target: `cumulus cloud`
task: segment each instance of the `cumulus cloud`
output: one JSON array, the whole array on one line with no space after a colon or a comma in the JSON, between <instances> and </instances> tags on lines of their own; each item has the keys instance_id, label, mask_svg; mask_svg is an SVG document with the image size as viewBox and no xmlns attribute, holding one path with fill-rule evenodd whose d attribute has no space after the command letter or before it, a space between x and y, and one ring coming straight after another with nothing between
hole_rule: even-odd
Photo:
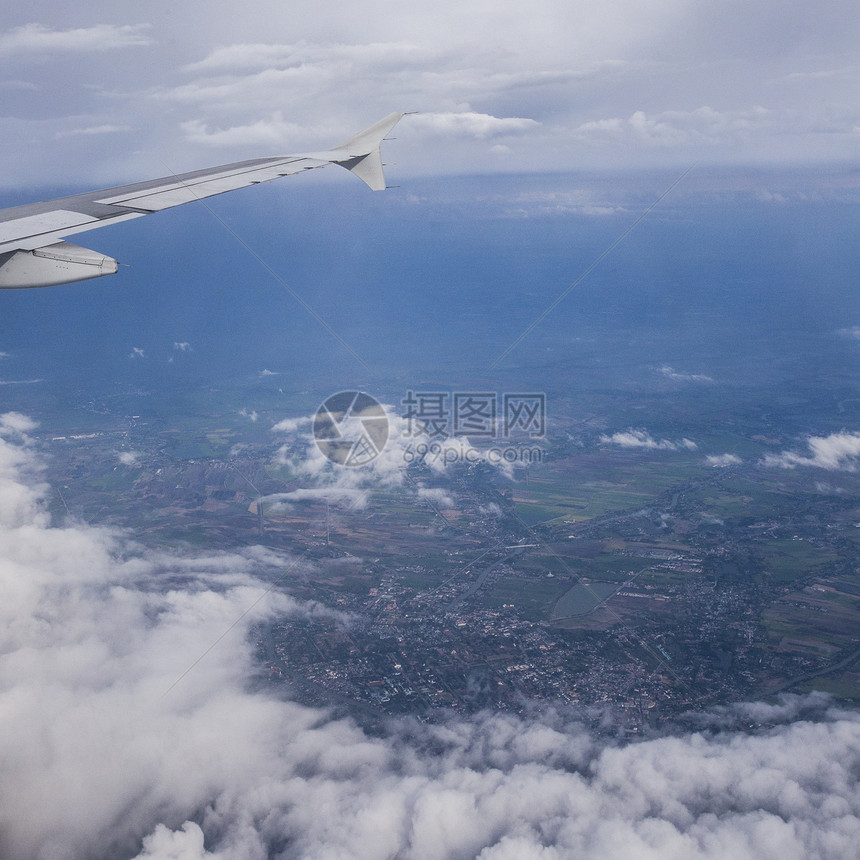
<instances>
[{"instance_id":1,"label":"cumulus cloud","mask_svg":"<svg viewBox=\"0 0 860 860\"><path fill-rule=\"evenodd\" d=\"M147 25L122 25L102 24L89 27L55 30L38 23L32 23L12 29L0 36L0 57L16 54L45 54L95 52L147 45L151 43L150 37L146 35Z\"/></svg>"},{"instance_id":2,"label":"cumulus cloud","mask_svg":"<svg viewBox=\"0 0 860 860\"><path fill-rule=\"evenodd\" d=\"M855 472L860 466L860 434L844 431L824 437L810 437L807 441L808 450L806 454L790 451L766 455L762 462L764 466L794 469L799 466L812 467L835 471Z\"/></svg>"},{"instance_id":3,"label":"cumulus cloud","mask_svg":"<svg viewBox=\"0 0 860 860\"><path fill-rule=\"evenodd\" d=\"M628 448L639 448L663 450L695 450L697 447L696 443L686 438L674 442L666 439L656 440L647 432L642 429L632 429L622 432L617 432L611 435L603 434L598 441L603 444L612 444Z\"/></svg>"},{"instance_id":4,"label":"cumulus cloud","mask_svg":"<svg viewBox=\"0 0 860 860\"><path fill-rule=\"evenodd\" d=\"M243 407L238 413L240 416L248 418L252 423L256 423L259 417L258 413L254 409L249 410Z\"/></svg>"},{"instance_id":5,"label":"cumulus cloud","mask_svg":"<svg viewBox=\"0 0 860 860\"><path fill-rule=\"evenodd\" d=\"M187 342L174 342L173 347L174 351L187 352L192 351L191 343Z\"/></svg>"},{"instance_id":6,"label":"cumulus cloud","mask_svg":"<svg viewBox=\"0 0 860 860\"><path fill-rule=\"evenodd\" d=\"M730 453L726 453L721 455L710 455L706 456L706 464L712 467L727 467L740 464L743 462L741 458L736 455Z\"/></svg>"},{"instance_id":7,"label":"cumulus cloud","mask_svg":"<svg viewBox=\"0 0 860 860\"><path fill-rule=\"evenodd\" d=\"M120 463L127 466L133 466L137 464L140 456L139 452L133 451L122 451L117 456Z\"/></svg>"},{"instance_id":8,"label":"cumulus cloud","mask_svg":"<svg viewBox=\"0 0 860 860\"><path fill-rule=\"evenodd\" d=\"M365 858L510 857L656 857L715 858L858 857L860 806L854 779L860 764L860 718L831 708L819 697L732 708L699 719L699 728L620 747L597 737L573 714L546 708L537 716L481 713L470 719L454 716L430 726L407 720L384 722L369 735L351 720L250 689L246 681L255 672L250 627L271 615L323 612L262 585L286 560L265 547L193 557L147 550L121 533L78 524L52 528L40 486L32 481L40 460L25 434L32 426L22 415L0 417L0 584L5 598L0 605L0 855L27 860L51 857L223 858L361 856ZM774 726L756 735L736 730L739 721L757 720Z\"/></svg>"},{"instance_id":9,"label":"cumulus cloud","mask_svg":"<svg viewBox=\"0 0 860 860\"><path fill-rule=\"evenodd\" d=\"M837 332L840 336L845 337L851 339L860 341L860 326L851 326L853 327L842 328Z\"/></svg>"},{"instance_id":10,"label":"cumulus cloud","mask_svg":"<svg viewBox=\"0 0 860 860\"><path fill-rule=\"evenodd\" d=\"M131 352L129 353L128 358L133 359L145 359L145 349L137 347L133 347Z\"/></svg>"}]
</instances>

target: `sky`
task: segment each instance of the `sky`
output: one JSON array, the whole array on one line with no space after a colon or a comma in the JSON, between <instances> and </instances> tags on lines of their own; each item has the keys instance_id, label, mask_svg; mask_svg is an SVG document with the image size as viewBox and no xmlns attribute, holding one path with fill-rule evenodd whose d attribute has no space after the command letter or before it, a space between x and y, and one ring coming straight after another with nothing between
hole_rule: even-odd
<instances>
[{"instance_id":1,"label":"sky","mask_svg":"<svg viewBox=\"0 0 860 860\"><path fill-rule=\"evenodd\" d=\"M84 5L15 1L5 7L0 43L0 129L5 167L1 183L7 188L108 185L259 155L289 154L333 145L393 110L417 111L402 123L387 150L397 180L420 174L501 173L688 166L692 163L731 165L814 165L850 162L860 139L857 92L860 9L850 0L825 0L813 8L799 0L608 0L601 2L535 0L527 5L511 0L406 4L383 0L349 4L332 0L230 2L90 2Z\"/></svg>"}]
</instances>

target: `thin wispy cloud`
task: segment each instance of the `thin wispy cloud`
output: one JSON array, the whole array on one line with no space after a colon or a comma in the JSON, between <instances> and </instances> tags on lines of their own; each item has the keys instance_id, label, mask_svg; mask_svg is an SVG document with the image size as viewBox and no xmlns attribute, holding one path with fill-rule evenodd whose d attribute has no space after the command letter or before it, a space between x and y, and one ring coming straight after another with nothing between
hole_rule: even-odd
<instances>
[{"instance_id":1,"label":"thin wispy cloud","mask_svg":"<svg viewBox=\"0 0 860 860\"><path fill-rule=\"evenodd\" d=\"M83 137L107 134L114 134L131 130L130 126L106 123L102 125L82 127L58 131L56 136L60 138L85 136Z\"/></svg>"},{"instance_id":2,"label":"thin wispy cloud","mask_svg":"<svg viewBox=\"0 0 860 860\"><path fill-rule=\"evenodd\" d=\"M670 366L665 365L660 368L660 373L673 381L683 382L706 383L713 383L714 380L709 376L702 374L683 372L677 371Z\"/></svg>"},{"instance_id":3,"label":"thin wispy cloud","mask_svg":"<svg viewBox=\"0 0 860 860\"><path fill-rule=\"evenodd\" d=\"M0 56L27 54L47 54L93 52L99 52L148 45L152 42L148 25L125 25L103 24L86 27L58 30L39 23L31 23L10 30L0 36Z\"/></svg>"}]
</instances>

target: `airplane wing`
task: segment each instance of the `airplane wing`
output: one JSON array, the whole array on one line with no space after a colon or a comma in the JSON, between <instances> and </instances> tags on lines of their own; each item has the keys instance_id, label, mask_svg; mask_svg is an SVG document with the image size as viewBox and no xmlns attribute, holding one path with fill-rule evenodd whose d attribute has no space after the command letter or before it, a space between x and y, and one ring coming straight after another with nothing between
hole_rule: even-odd
<instances>
[{"instance_id":1,"label":"airplane wing","mask_svg":"<svg viewBox=\"0 0 860 860\"><path fill-rule=\"evenodd\" d=\"M65 237L131 219L193 201L330 164L339 164L362 179L373 191L386 188L380 152L380 143L404 114L396 111L331 150L290 156L255 159L143 182L0 210L0 289L34 288L73 282L116 273L118 262L102 254L65 242Z\"/></svg>"}]
</instances>

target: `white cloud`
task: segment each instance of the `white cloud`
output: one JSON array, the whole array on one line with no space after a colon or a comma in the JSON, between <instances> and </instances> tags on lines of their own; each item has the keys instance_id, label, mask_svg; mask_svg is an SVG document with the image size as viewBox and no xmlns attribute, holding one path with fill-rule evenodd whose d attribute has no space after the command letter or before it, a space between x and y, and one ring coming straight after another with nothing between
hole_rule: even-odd
<instances>
[{"instance_id":1,"label":"white cloud","mask_svg":"<svg viewBox=\"0 0 860 860\"><path fill-rule=\"evenodd\" d=\"M456 506L454 500L450 493L439 487L418 487L418 498L426 500L435 506L445 509L452 509Z\"/></svg>"},{"instance_id":2,"label":"white cloud","mask_svg":"<svg viewBox=\"0 0 860 860\"><path fill-rule=\"evenodd\" d=\"M533 119L514 117L498 117L472 111L462 112L424 113L416 115L410 119L410 124L419 131L423 130L444 135L463 135L478 138L485 138L508 134L517 134L527 132L538 127L539 123Z\"/></svg>"},{"instance_id":3,"label":"white cloud","mask_svg":"<svg viewBox=\"0 0 860 860\"><path fill-rule=\"evenodd\" d=\"M14 437L25 436L26 433L35 429L39 425L34 420L27 416L17 412L6 412L0 416L0 436L5 438L10 436Z\"/></svg>"},{"instance_id":4,"label":"white cloud","mask_svg":"<svg viewBox=\"0 0 860 860\"><path fill-rule=\"evenodd\" d=\"M773 112L759 106L735 112L721 112L705 106L691 111L669 110L649 116L644 110L637 110L626 119L615 117L589 121L582 124L576 130L577 134L585 138L592 137L605 140L622 138L648 146L674 148L672 147L711 146L739 143L747 136L766 131L783 122L787 122L788 118L774 116Z\"/></svg>"},{"instance_id":5,"label":"white cloud","mask_svg":"<svg viewBox=\"0 0 860 860\"><path fill-rule=\"evenodd\" d=\"M123 451L118 453L118 460L122 465L133 466L137 464L140 456L139 452L133 451Z\"/></svg>"},{"instance_id":6,"label":"white cloud","mask_svg":"<svg viewBox=\"0 0 860 860\"><path fill-rule=\"evenodd\" d=\"M383 405L388 422L388 438L382 450L372 459L358 467L346 467L332 462L316 443L312 432L300 430L313 424L313 417L289 418L274 425L273 431L287 434L292 437L277 452L277 463L290 469L296 474L324 486L334 486L344 488L392 487L404 485L408 465L419 460L436 473L442 473L457 464L474 464L478 462L489 462L502 474L509 477L513 474L513 466L501 457L489 461L481 451L473 446L467 437L429 438L425 435L415 435L413 425L406 419L396 414L391 406ZM346 439L358 439L362 434L357 426L353 434L350 428L340 429Z\"/></svg>"},{"instance_id":7,"label":"white cloud","mask_svg":"<svg viewBox=\"0 0 860 860\"><path fill-rule=\"evenodd\" d=\"M316 487L312 488L302 488L287 492L274 494L262 497L266 511L289 509L292 502L313 501L323 501L332 504L344 506L352 510L359 510L365 507L368 494L366 490L338 487Z\"/></svg>"},{"instance_id":8,"label":"white cloud","mask_svg":"<svg viewBox=\"0 0 860 860\"><path fill-rule=\"evenodd\" d=\"M254 410L249 410L243 407L238 414L243 417L247 417L251 422L256 423L259 417L258 413Z\"/></svg>"},{"instance_id":9,"label":"white cloud","mask_svg":"<svg viewBox=\"0 0 860 860\"><path fill-rule=\"evenodd\" d=\"M712 383L714 380L709 376L702 374L698 374L682 372L678 372L668 365L664 365L660 369L661 374L674 381L685 382Z\"/></svg>"},{"instance_id":10,"label":"white cloud","mask_svg":"<svg viewBox=\"0 0 860 860\"><path fill-rule=\"evenodd\" d=\"M313 422L313 418L309 416L301 416L297 418L286 418L277 423L271 428L273 432L292 434L296 432L299 428L310 426Z\"/></svg>"},{"instance_id":11,"label":"white cloud","mask_svg":"<svg viewBox=\"0 0 860 860\"><path fill-rule=\"evenodd\" d=\"M174 351L187 352L193 351L190 342L174 342L173 347Z\"/></svg>"},{"instance_id":12,"label":"white cloud","mask_svg":"<svg viewBox=\"0 0 860 860\"><path fill-rule=\"evenodd\" d=\"M19 54L47 54L93 52L119 49L150 44L151 38L145 34L148 29L147 25L121 25L103 24L87 27L62 30L53 30L39 23L32 23L9 30L0 36L0 56Z\"/></svg>"},{"instance_id":13,"label":"white cloud","mask_svg":"<svg viewBox=\"0 0 860 860\"><path fill-rule=\"evenodd\" d=\"M133 347L131 352L129 353L128 358L133 359L142 359L146 358L144 349L137 347Z\"/></svg>"},{"instance_id":14,"label":"white cloud","mask_svg":"<svg viewBox=\"0 0 860 860\"><path fill-rule=\"evenodd\" d=\"M719 455L708 455L706 458L707 465L718 468L742 464L743 460L736 455L729 453Z\"/></svg>"},{"instance_id":15,"label":"white cloud","mask_svg":"<svg viewBox=\"0 0 860 860\"><path fill-rule=\"evenodd\" d=\"M603 444L612 444L629 448L639 448L665 450L695 450L697 447L696 443L686 438L674 442L665 439L655 440L647 431L632 428L623 432L617 432L611 435L603 434L598 441Z\"/></svg>"},{"instance_id":16,"label":"white cloud","mask_svg":"<svg viewBox=\"0 0 860 860\"><path fill-rule=\"evenodd\" d=\"M130 126L106 123L100 125L69 129L59 131L56 136L60 138L66 137L87 136L118 133L130 130Z\"/></svg>"},{"instance_id":17,"label":"white cloud","mask_svg":"<svg viewBox=\"0 0 860 860\"><path fill-rule=\"evenodd\" d=\"M810 437L807 441L808 451L806 455L791 451L766 455L762 462L764 466L794 469L799 466L820 468L833 471L855 472L860 468L860 434L844 431L824 437Z\"/></svg>"},{"instance_id":18,"label":"white cloud","mask_svg":"<svg viewBox=\"0 0 860 860\"><path fill-rule=\"evenodd\" d=\"M843 337L845 337L856 340L860 340L860 326L853 326L851 327L843 328L838 331L838 334Z\"/></svg>"},{"instance_id":19,"label":"white cloud","mask_svg":"<svg viewBox=\"0 0 860 860\"><path fill-rule=\"evenodd\" d=\"M191 142L215 147L221 146L280 147L288 140L296 138L301 134L301 125L285 122L280 112L276 110L269 120L261 119L249 124L211 131L206 123L199 120L190 120L180 125L187 139Z\"/></svg>"}]
</instances>

